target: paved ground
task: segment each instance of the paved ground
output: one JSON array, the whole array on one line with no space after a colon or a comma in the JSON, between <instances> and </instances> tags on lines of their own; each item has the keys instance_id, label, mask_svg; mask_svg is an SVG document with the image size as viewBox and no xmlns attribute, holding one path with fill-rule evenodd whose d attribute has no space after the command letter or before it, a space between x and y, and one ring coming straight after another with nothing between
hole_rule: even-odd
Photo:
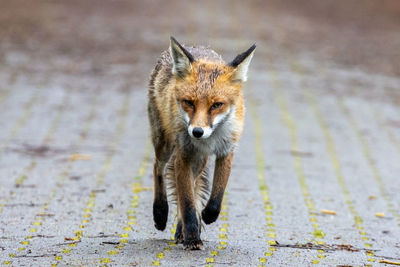
<instances>
[{"instance_id":1,"label":"paved ground","mask_svg":"<svg viewBox=\"0 0 400 267\"><path fill-rule=\"evenodd\" d=\"M95 266L99 265L114 266L238 266L385 265L400 264L400 193L400 89L398 17L400 8L397 1L350 1L343 7L333 1L311 1L303 5L295 1L251 1L245 5L240 2L203 2L171 1L169 5L154 1L98 1L94 7L91 1L8 1L0 11L1 30L0 67L0 264L15 266ZM153 156L148 139L149 135L145 104L147 79L158 54L167 47L170 33L185 43L209 44L229 59L255 42L259 45L250 70L250 79L245 88L247 110L245 131L238 150L220 218L216 223L205 227L202 235L206 250L189 252L174 244L175 207L171 208L167 231L156 232L151 217L152 195L151 163Z\"/></svg>"}]
</instances>

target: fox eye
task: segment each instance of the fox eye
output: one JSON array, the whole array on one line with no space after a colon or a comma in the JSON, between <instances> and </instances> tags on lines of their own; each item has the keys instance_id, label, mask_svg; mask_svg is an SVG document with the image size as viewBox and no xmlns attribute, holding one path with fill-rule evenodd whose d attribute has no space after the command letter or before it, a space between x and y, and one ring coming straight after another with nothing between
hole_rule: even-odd
<instances>
[{"instance_id":1,"label":"fox eye","mask_svg":"<svg viewBox=\"0 0 400 267\"><path fill-rule=\"evenodd\" d=\"M194 102L191 100L183 100L183 103L189 107L192 108L194 108Z\"/></svg>"},{"instance_id":2,"label":"fox eye","mask_svg":"<svg viewBox=\"0 0 400 267\"><path fill-rule=\"evenodd\" d=\"M217 109L222 107L223 105L223 103L221 102L216 102L211 106L211 110Z\"/></svg>"}]
</instances>

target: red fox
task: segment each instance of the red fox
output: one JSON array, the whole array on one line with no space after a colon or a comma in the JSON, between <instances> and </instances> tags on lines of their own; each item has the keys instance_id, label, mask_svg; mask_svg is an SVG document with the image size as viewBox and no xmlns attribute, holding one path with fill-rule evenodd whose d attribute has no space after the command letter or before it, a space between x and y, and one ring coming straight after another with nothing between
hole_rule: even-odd
<instances>
[{"instance_id":1,"label":"red fox","mask_svg":"<svg viewBox=\"0 0 400 267\"><path fill-rule=\"evenodd\" d=\"M161 231L165 229L168 215L168 206L166 188L166 179L170 180L173 193L177 202L178 210L178 222L174 239L178 243L183 243L184 249L191 250L203 249L203 244L200 238L201 226L201 219L208 225L216 220L220 212L224 193L231 170L234 152L242 132L245 110L241 84L246 81L248 69L256 46L252 46L246 51L240 54L227 65L218 54L209 48L201 47L184 47L171 36L169 50L162 53L150 77L148 97L148 113L150 124L152 141L155 151L155 159L153 172L154 178L154 191L153 216L156 228ZM207 157L215 155L215 166L211 192L209 195L207 171Z\"/></svg>"}]
</instances>

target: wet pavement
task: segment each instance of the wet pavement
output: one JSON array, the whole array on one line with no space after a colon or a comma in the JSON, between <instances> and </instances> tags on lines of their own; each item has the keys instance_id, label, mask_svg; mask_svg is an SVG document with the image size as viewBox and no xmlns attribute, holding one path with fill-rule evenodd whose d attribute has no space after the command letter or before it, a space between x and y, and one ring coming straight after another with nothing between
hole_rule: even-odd
<instances>
[{"instance_id":1,"label":"wet pavement","mask_svg":"<svg viewBox=\"0 0 400 267\"><path fill-rule=\"evenodd\" d=\"M400 263L400 83L398 44L399 6L396 1L368 1L361 8L360 1L351 1L345 6L335 6L331 0L321 4L311 1L303 7L293 1L205 2L171 1L168 5L153 1L100 1L95 5L90 1L43 1L33 4L29 1L10 1L0 11L1 30L0 67L0 266L198 266L392 266ZM152 162L154 155L150 145L146 106L148 76L159 54L167 48L170 34L183 43L210 45L228 61L254 43L258 45L244 90L247 110L244 134L235 155L234 165L218 222L203 227L204 251L185 251L173 241L177 207L170 206L169 222L164 233L154 229L152 218Z\"/></svg>"}]
</instances>

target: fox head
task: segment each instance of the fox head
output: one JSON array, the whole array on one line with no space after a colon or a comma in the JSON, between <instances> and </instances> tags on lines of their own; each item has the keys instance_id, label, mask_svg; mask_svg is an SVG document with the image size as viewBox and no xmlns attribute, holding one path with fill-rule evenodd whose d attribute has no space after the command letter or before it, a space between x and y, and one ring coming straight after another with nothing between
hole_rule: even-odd
<instances>
[{"instance_id":1,"label":"fox head","mask_svg":"<svg viewBox=\"0 0 400 267\"><path fill-rule=\"evenodd\" d=\"M225 64L221 59L208 59L207 55L201 55L195 58L191 53L171 37L170 44L170 53L172 60L172 74L175 79L175 95L179 111L187 126L188 133L192 138L199 139L208 139L218 127L228 121L232 120L236 115L236 110L241 109L243 115L242 83L246 81L249 65L256 47L255 45L251 46L248 50L238 55L229 64ZM208 53L215 53L209 49Z\"/></svg>"}]
</instances>

